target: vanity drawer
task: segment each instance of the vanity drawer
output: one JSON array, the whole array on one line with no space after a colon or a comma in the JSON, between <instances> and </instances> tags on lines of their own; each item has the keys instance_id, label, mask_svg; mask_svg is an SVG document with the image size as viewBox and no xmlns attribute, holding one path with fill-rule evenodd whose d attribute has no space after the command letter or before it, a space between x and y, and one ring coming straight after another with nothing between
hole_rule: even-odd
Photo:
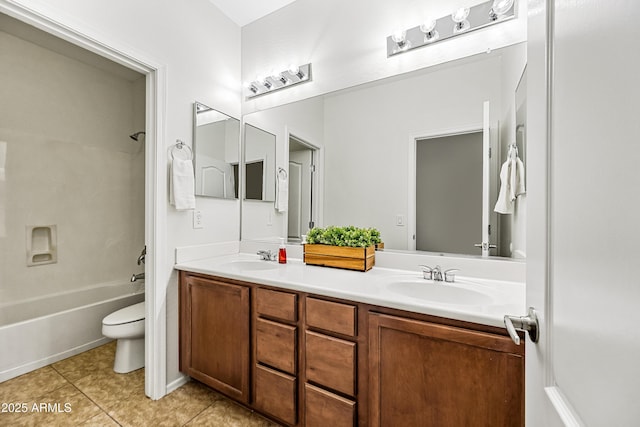
<instances>
[{"instance_id":1,"label":"vanity drawer","mask_svg":"<svg viewBox=\"0 0 640 427\"><path fill-rule=\"evenodd\" d=\"M256 355L257 361L288 373L296 375L296 355L297 341L296 336L297 328L293 326L281 324L267 320L258 318L256 321Z\"/></svg>"},{"instance_id":2,"label":"vanity drawer","mask_svg":"<svg viewBox=\"0 0 640 427\"><path fill-rule=\"evenodd\" d=\"M306 377L308 381L314 382L348 395L355 396L356 372L356 344L351 342L308 331L305 334Z\"/></svg>"},{"instance_id":3,"label":"vanity drawer","mask_svg":"<svg viewBox=\"0 0 640 427\"><path fill-rule=\"evenodd\" d=\"M355 402L309 384L305 384L305 425L308 427L324 427L328 426L335 427L351 427L355 425L356 417L356 404Z\"/></svg>"},{"instance_id":4,"label":"vanity drawer","mask_svg":"<svg viewBox=\"0 0 640 427\"><path fill-rule=\"evenodd\" d=\"M257 314L293 322L297 321L297 295L291 293L269 290L261 288L257 288L256 295L256 310Z\"/></svg>"},{"instance_id":5,"label":"vanity drawer","mask_svg":"<svg viewBox=\"0 0 640 427\"><path fill-rule=\"evenodd\" d=\"M306 298L306 322L308 326L314 327L348 336L356 336L357 332L356 328L357 320L357 307L347 304L332 302L314 298Z\"/></svg>"},{"instance_id":6,"label":"vanity drawer","mask_svg":"<svg viewBox=\"0 0 640 427\"><path fill-rule=\"evenodd\" d=\"M289 424L294 425L297 421L297 401L296 396L297 384L297 380L293 377L259 365L257 365L255 375L255 404L258 409L279 419Z\"/></svg>"}]
</instances>

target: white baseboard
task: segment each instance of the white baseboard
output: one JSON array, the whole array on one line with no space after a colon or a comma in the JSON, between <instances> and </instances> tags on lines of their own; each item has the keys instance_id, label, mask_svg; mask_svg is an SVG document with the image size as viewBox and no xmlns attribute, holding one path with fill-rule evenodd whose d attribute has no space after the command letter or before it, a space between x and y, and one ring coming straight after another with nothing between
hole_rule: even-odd
<instances>
[{"instance_id":1,"label":"white baseboard","mask_svg":"<svg viewBox=\"0 0 640 427\"><path fill-rule=\"evenodd\" d=\"M167 384L166 389L167 394L168 394L174 391L190 381L190 377L189 377L185 375L181 375L181 377Z\"/></svg>"}]
</instances>

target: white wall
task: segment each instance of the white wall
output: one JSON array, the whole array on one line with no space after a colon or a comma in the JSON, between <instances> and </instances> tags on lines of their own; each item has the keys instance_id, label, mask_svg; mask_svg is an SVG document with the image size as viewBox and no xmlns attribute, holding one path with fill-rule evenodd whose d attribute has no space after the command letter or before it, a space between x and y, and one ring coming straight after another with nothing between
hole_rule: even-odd
<instances>
[{"instance_id":1,"label":"white wall","mask_svg":"<svg viewBox=\"0 0 640 427\"><path fill-rule=\"evenodd\" d=\"M386 58L386 37L397 28L407 29L418 25L428 16L443 17L451 14L456 8L471 5L469 0L454 0L431 2L411 0L378 1L362 0L341 1L337 0L299 0L261 19L242 27L242 82L254 81L256 76L286 69L289 64L299 65L312 62L313 81L264 96L244 101L242 113L246 113L341 89L483 52L526 40L526 15L527 2L523 0L517 2L518 11L516 19L440 43L390 58ZM482 3L474 0L473 4Z\"/></svg>"},{"instance_id":2,"label":"white wall","mask_svg":"<svg viewBox=\"0 0 640 427\"><path fill-rule=\"evenodd\" d=\"M0 303L4 304L112 282L126 283L131 275L142 270L135 262L144 245L144 157L143 142L132 141L127 135L144 128L144 107L143 76L134 72L128 79L56 52L0 30L0 56L4 65L0 68L0 141L5 141L7 149L5 179L6 193L0 205L5 221L6 234L0 233ZM31 266L27 265L27 226L45 226L56 225L57 232L57 263ZM3 18L3 28L16 26Z\"/></svg>"},{"instance_id":3,"label":"white wall","mask_svg":"<svg viewBox=\"0 0 640 427\"><path fill-rule=\"evenodd\" d=\"M240 117L240 28L206 0L192 0L187 3L177 0L159 2L152 0L96 0L88 2L83 0L14 0L15 3L135 57L151 60L166 67L166 128L159 140L167 150L178 138L190 143L193 129L192 104L196 100L235 117ZM174 247L237 240L239 225L239 201L197 198L197 208L202 211L204 229L192 229L192 216L190 212L177 212L167 205L168 234L167 239L168 251L166 255L168 265L174 265ZM178 338L177 275L173 272L168 283L157 283L157 287L167 287L167 383L178 379Z\"/></svg>"}]
</instances>

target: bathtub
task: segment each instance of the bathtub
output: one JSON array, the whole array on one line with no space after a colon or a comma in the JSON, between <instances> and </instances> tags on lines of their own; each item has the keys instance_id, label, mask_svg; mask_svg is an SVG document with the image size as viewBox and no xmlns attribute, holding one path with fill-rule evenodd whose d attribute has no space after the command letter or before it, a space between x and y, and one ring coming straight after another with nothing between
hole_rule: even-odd
<instances>
[{"instance_id":1,"label":"bathtub","mask_svg":"<svg viewBox=\"0 0 640 427\"><path fill-rule=\"evenodd\" d=\"M105 316L121 308L140 302L144 300L144 282L108 284L84 288L76 291L62 293L0 306L0 383L7 380L106 343L111 340L101 335L102 320Z\"/></svg>"}]
</instances>

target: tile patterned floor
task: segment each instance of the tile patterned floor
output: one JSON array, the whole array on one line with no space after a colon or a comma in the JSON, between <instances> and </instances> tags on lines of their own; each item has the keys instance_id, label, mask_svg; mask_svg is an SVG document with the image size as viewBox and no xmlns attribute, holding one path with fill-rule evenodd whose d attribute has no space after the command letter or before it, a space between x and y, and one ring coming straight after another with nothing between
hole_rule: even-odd
<instances>
[{"instance_id":1,"label":"tile patterned floor","mask_svg":"<svg viewBox=\"0 0 640 427\"><path fill-rule=\"evenodd\" d=\"M193 381L186 384L158 401L153 401L144 396L144 368L128 374L117 374L112 369L115 351L115 341L102 346L10 380L0 384L0 426L105 426L188 426L253 427L278 427L274 423L238 405L205 386ZM26 411L17 412L18 408Z\"/></svg>"}]
</instances>

